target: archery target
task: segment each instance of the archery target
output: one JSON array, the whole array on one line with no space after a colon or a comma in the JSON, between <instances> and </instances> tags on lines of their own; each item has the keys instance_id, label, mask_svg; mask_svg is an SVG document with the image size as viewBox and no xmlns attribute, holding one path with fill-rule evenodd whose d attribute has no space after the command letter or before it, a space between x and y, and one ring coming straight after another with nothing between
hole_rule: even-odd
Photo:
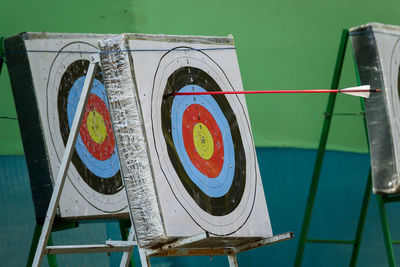
<instances>
[{"instance_id":1,"label":"archery target","mask_svg":"<svg viewBox=\"0 0 400 267\"><path fill-rule=\"evenodd\" d=\"M128 34L113 37L100 42L100 55L117 144L132 220L135 224L139 246L146 247L158 246L166 242L206 232L220 240L235 238L256 238L273 236L260 175L244 96L235 94L214 96L208 95L176 96L176 92L243 91L233 39L229 37L210 37Z\"/></svg>"},{"instance_id":2,"label":"archery target","mask_svg":"<svg viewBox=\"0 0 400 267\"><path fill-rule=\"evenodd\" d=\"M162 55L155 72L151 98L152 104L151 122L154 141L159 164L175 197L192 219L203 229L215 235L228 235L237 231L245 224L253 210L255 200L258 175L253 141L251 137L250 125L241 101L234 95L224 95L214 96L206 95L184 96L171 96L175 92L230 91L234 90L228 78L221 67L210 57L204 52L184 47L190 51L178 51L183 47L176 47Z\"/></svg>"},{"instance_id":3,"label":"archery target","mask_svg":"<svg viewBox=\"0 0 400 267\"><path fill-rule=\"evenodd\" d=\"M399 123L400 113L400 78L399 74L400 62L400 27L396 26L373 23L351 29L350 33L355 53L360 79L363 84L371 84L371 88L378 88L383 89L381 93L371 95L370 98L365 100L367 127L368 125L368 135L370 147L373 188L374 192L380 194L394 194L400 192L400 127Z\"/></svg>"},{"instance_id":4,"label":"archery target","mask_svg":"<svg viewBox=\"0 0 400 267\"><path fill-rule=\"evenodd\" d=\"M10 73L13 83L13 90L23 142L25 155L30 176L32 193L38 223L42 223L50 201L53 185L57 176L86 75L91 54L98 52L97 42L108 35L45 33L24 33L8 38L7 47L9 54ZM122 181L119 162L116 150L116 142L112 129L107 97L100 68L96 70L87 106L72 157L58 207L57 218L74 218L81 219L127 217L127 201Z\"/></svg>"},{"instance_id":5,"label":"archery target","mask_svg":"<svg viewBox=\"0 0 400 267\"><path fill-rule=\"evenodd\" d=\"M77 139L68 174L68 179L83 198L92 206L102 212L117 212L125 208L124 194L118 158L116 151L116 143L112 129L105 89L102 80L101 69L97 68L88 103L83 118L82 125ZM61 162L76 109L89 65L88 54L62 53L63 50L87 51L96 47L86 42L73 42L63 47L54 59L49 72L49 77L46 89L47 101L46 109L52 145L59 162Z\"/></svg>"}]
</instances>

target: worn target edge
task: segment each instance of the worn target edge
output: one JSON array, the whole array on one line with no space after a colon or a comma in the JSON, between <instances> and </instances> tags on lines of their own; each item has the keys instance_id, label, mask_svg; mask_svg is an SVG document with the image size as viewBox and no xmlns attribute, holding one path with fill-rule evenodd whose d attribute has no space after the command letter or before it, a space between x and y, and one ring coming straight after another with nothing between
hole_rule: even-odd
<instances>
[{"instance_id":1,"label":"worn target edge","mask_svg":"<svg viewBox=\"0 0 400 267\"><path fill-rule=\"evenodd\" d=\"M400 109L399 86L400 48L400 27L390 25L378 24L373 26L374 34L376 41L382 67L384 83L385 85L385 96L388 104L387 108L392 132L393 152L395 157L393 161L396 172L391 178L391 180L387 179L388 184L384 183L381 187L386 186L391 187L389 191L390 193L399 192L400 188L400 179L399 175L400 167L400 127L399 123Z\"/></svg>"},{"instance_id":2,"label":"worn target edge","mask_svg":"<svg viewBox=\"0 0 400 267\"><path fill-rule=\"evenodd\" d=\"M50 164L46 148L43 130L40 117L34 86L30 63L27 53L14 53L15 50L22 51L26 51L25 40L29 39L29 35L22 33L17 35L11 36L5 39L5 50L7 57L7 66L17 113L20 132L26 161L29 174L32 196L34 205L37 224L43 224L51 197L53 190L53 184Z\"/></svg>"},{"instance_id":3,"label":"worn target edge","mask_svg":"<svg viewBox=\"0 0 400 267\"><path fill-rule=\"evenodd\" d=\"M129 44L126 35L119 35L111 38L100 41L99 46L101 51L106 51L106 53L100 53L101 64L103 69L103 79L108 100L114 134L117 144L117 150L119 155L123 180L127 194L131 220L134 224L136 233L140 247L148 247L165 242L167 239L158 197L154 181L154 177L149 154L149 150L144 127L142 114L137 92L132 65L132 59L130 53L122 52L129 50ZM114 67L118 64L118 68Z\"/></svg>"},{"instance_id":4,"label":"worn target edge","mask_svg":"<svg viewBox=\"0 0 400 267\"><path fill-rule=\"evenodd\" d=\"M395 150L393 142L393 135L388 106L387 92L390 88L385 86L383 68L375 36L375 32L388 33L387 30L391 28L387 25L372 23L353 28L349 31L361 84L370 84L372 88L379 88L383 90L378 94L371 94L369 98L365 100L365 113L367 125L370 153L371 168L373 184L373 191L377 194L392 194L398 192L400 188L398 184L398 175L395 157Z\"/></svg>"},{"instance_id":5,"label":"worn target edge","mask_svg":"<svg viewBox=\"0 0 400 267\"><path fill-rule=\"evenodd\" d=\"M396 169L397 170L395 179L393 186L397 192L400 190L400 176L399 172L400 164L400 124L399 120L400 116L400 91L399 93L400 80L400 28L397 28L397 33L396 40L393 44L393 48L390 54L390 62L387 62L388 65L389 77L386 76L387 80L384 82L389 85L391 89L386 95L388 97L389 109L390 118L392 126L392 130L394 149ZM393 38L394 36L390 37Z\"/></svg>"}]
</instances>

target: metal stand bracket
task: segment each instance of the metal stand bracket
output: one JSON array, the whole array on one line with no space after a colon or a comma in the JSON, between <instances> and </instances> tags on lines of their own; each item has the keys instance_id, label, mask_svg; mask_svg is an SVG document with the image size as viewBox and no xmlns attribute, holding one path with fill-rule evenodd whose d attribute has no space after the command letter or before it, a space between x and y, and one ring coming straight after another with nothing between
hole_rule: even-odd
<instances>
[{"instance_id":1,"label":"metal stand bracket","mask_svg":"<svg viewBox=\"0 0 400 267\"><path fill-rule=\"evenodd\" d=\"M142 249L146 260L144 264L142 256L142 266L150 266L149 258L152 257L184 256L210 256L223 255L228 257L229 267L238 267L237 254L248 250L281 242L293 238L293 233L287 231L287 233L276 235L272 237L249 242L245 242L235 247L226 246L214 247L202 247L192 246L197 242L203 241L209 238L209 234L204 233L194 236L180 239L172 243L168 244L156 249Z\"/></svg>"}]
</instances>

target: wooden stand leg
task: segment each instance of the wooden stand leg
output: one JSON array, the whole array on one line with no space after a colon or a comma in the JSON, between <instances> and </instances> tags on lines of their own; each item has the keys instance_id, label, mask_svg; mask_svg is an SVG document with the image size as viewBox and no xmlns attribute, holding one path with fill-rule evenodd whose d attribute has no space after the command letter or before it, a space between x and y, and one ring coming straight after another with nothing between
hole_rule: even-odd
<instances>
[{"instance_id":1,"label":"wooden stand leg","mask_svg":"<svg viewBox=\"0 0 400 267\"><path fill-rule=\"evenodd\" d=\"M142 249L138 247L138 249L140 257L142 267L149 267L151 266L150 262L150 258L146 256L146 255L143 249Z\"/></svg>"},{"instance_id":2,"label":"wooden stand leg","mask_svg":"<svg viewBox=\"0 0 400 267\"><path fill-rule=\"evenodd\" d=\"M26 267L31 267L38 244L40 235L42 230L42 226L37 224L35 227L35 228L31 243L29 254ZM50 267L57 267L58 265L57 266L56 256L54 255L47 255L48 262ZM48 245L52 245L52 240L51 235L48 242Z\"/></svg>"},{"instance_id":3,"label":"wooden stand leg","mask_svg":"<svg viewBox=\"0 0 400 267\"><path fill-rule=\"evenodd\" d=\"M97 54L91 56L90 61L91 61L84 84L73 122L59 170L50 202L39 241L32 266L38 267L41 265L45 251L50 235L52 227L65 181L73 152L75 148L76 139L77 139L83 116L86 105L89 98L90 92L94 78L94 74L99 62L99 55Z\"/></svg>"},{"instance_id":4,"label":"wooden stand leg","mask_svg":"<svg viewBox=\"0 0 400 267\"><path fill-rule=\"evenodd\" d=\"M34 232L31 243L28 259L26 267L31 267L32 265L33 260L34 256L37 246L42 228L41 226L37 225L36 224L34 231Z\"/></svg>"},{"instance_id":5,"label":"wooden stand leg","mask_svg":"<svg viewBox=\"0 0 400 267\"><path fill-rule=\"evenodd\" d=\"M229 266L232 267L238 267L238 263L236 254L232 255L228 255L227 258L228 256Z\"/></svg>"},{"instance_id":6,"label":"wooden stand leg","mask_svg":"<svg viewBox=\"0 0 400 267\"><path fill-rule=\"evenodd\" d=\"M364 228L369 202L372 189L372 182L371 171L370 169L365 189L362 205L359 219L357 227L356 234L353 247L351 258L350 265L352 267L356 266L358 256L360 248L363 230Z\"/></svg>"},{"instance_id":7,"label":"wooden stand leg","mask_svg":"<svg viewBox=\"0 0 400 267\"><path fill-rule=\"evenodd\" d=\"M132 250L129 252L124 252L121 260L120 267L123 267L134 266L134 263L131 264L131 258L133 251L134 248L132 246ZM133 227L131 227L127 240L128 241L134 241L135 234L134 231Z\"/></svg>"},{"instance_id":8,"label":"wooden stand leg","mask_svg":"<svg viewBox=\"0 0 400 267\"><path fill-rule=\"evenodd\" d=\"M385 203L383 200L381 195L376 195L379 212L381 221L384 239L388 263L389 267L394 267L396 266L391 236L386 212Z\"/></svg>"},{"instance_id":9,"label":"wooden stand leg","mask_svg":"<svg viewBox=\"0 0 400 267\"><path fill-rule=\"evenodd\" d=\"M58 266L56 258L56 255L52 255L48 254L47 257L49 266L52 267L56 267ZM50 235L47 245L52 246L53 244L53 242L51 234Z\"/></svg>"}]
</instances>

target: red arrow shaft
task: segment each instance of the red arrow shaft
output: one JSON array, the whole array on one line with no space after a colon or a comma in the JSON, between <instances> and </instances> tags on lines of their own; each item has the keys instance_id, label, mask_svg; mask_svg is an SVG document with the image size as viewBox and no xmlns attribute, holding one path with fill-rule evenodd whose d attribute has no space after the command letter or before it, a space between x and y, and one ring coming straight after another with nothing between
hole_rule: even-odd
<instances>
[{"instance_id":1,"label":"red arrow shaft","mask_svg":"<svg viewBox=\"0 0 400 267\"><path fill-rule=\"evenodd\" d=\"M178 95L213 95L234 94L267 94L288 93L337 93L341 92L340 89L315 89L313 90L271 90L249 91L220 91L198 92L178 92L171 94L175 96ZM352 89L354 90L349 90L343 91L343 93L348 92L378 92L381 90L379 89Z\"/></svg>"}]
</instances>

